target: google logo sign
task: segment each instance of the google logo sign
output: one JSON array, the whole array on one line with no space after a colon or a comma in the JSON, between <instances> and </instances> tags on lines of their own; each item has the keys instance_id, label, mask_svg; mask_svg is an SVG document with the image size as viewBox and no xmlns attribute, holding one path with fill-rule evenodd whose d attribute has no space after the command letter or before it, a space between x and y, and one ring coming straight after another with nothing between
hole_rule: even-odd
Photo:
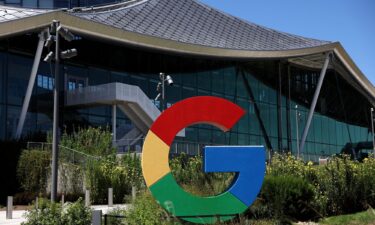
<instances>
[{"instance_id":1,"label":"google logo sign","mask_svg":"<svg viewBox=\"0 0 375 225\"><path fill-rule=\"evenodd\" d=\"M149 130L144 143L142 157L142 169L146 184L152 194L159 204L171 214L181 219L195 223L215 223L219 220L224 221L232 219L236 215L242 213L253 203L261 188L265 173L265 150L263 146L206 146L204 150L204 172L236 172L236 176L227 191L217 196L203 197L192 195L178 185L171 172L169 165L169 151L175 137L179 131L191 125L200 124L207 124L215 126L225 132L231 129L245 113L243 109L229 101L221 98L208 96L200 96L186 99L175 104L160 115Z\"/></svg>"}]
</instances>

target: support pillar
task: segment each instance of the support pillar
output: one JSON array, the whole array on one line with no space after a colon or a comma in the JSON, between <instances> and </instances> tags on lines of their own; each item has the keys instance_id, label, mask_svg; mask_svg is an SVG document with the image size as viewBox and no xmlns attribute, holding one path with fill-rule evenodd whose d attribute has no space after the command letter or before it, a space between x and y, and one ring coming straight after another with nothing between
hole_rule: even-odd
<instances>
[{"instance_id":1,"label":"support pillar","mask_svg":"<svg viewBox=\"0 0 375 225\"><path fill-rule=\"evenodd\" d=\"M59 97L60 89L59 85L60 75L59 77L60 60L59 33L60 22L54 20L52 25L56 28L55 43L55 68L54 81L53 96L54 100L53 109L53 117L52 150L52 162L51 195L51 202L56 202L58 186L58 166L59 144L59 109L60 111Z\"/></svg>"},{"instance_id":2,"label":"support pillar","mask_svg":"<svg viewBox=\"0 0 375 225\"><path fill-rule=\"evenodd\" d=\"M85 205L86 207L90 207L91 205L90 194L90 190L86 190L85 193Z\"/></svg>"},{"instance_id":3,"label":"support pillar","mask_svg":"<svg viewBox=\"0 0 375 225\"><path fill-rule=\"evenodd\" d=\"M6 215L6 219L12 219L13 217L13 198L12 196L8 196L7 199L7 204Z\"/></svg>"},{"instance_id":4,"label":"support pillar","mask_svg":"<svg viewBox=\"0 0 375 225\"><path fill-rule=\"evenodd\" d=\"M306 124L304 130L303 135L301 141L300 148L300 152L303 153L306 140L314 113L317 102L321 89L326 73L330 60L331 54L333 53L328 53L327 52L325 61L319 77L318 83L314 94L312 102L310 108Z\"/></svg>"},{"instance_id":5,"label":"support pillar","mask_svg":"<svg viewBox=\"0 0 375 225\"><path fill-rule=\"evenodd\" d=\"M113 207L113 188L109 188L108 191L108 207Z\"/></svg>"},{"instance_id":6,"label":"support pillar","mask_svg":"<svg viewBox=\"0 0 375 225\"><path fill-rule=\"evenodd\" d=\"M260 125L263 136L268 150L273 151L272 145L270 141L265 127L260 115L260 111L256 102L255 97L250 86L246 77L243 71L241 71L241 74L245 88L248 94L250 99L253 103L254 104L254 108L258 121ZM238 70L237 74L239 72Z\"/></svg>"},{"instance_id":7,"label":"support pillar","mask_svg":"<svg viewBox=\"0 0 375 225\"><path fill-rule=\"evenodd\" d=\"M117 133L116 135L117 129L117 123L116 125L117 119L116 120L117 116L117 105L115 104L113 104L112 109L112 129L113 139L113 143L116 144L117 138L116 139Z\"/></svg>"},{"instance_id":8,"label":"support pillar","mask_svg":"<svg viewBox=\"0 0 375 225\"><path fill-rule=\"evenodd\" d=\"M31 72L28 85L23 103L20 117L18 122L16 131L15 136L16 139L19 139L21 136L28 109L33 89L35 83L36 77L38 70L41 57L43 51L43 47L46 37L46 33L49 31L43 30L39 35L39 40Z\"/></svg>"},{"instance_id":9,"label":"support pillar","mask_svg":"<svg viewBox=\"0 0 375 225\"><path fill-rule=\"evenodd\" d=\"M290 152L292 152L292 147L291 128L291 117L290 113L291 105L291 70L290 65L288 65L287 78L287 97L286 108L287 116L286 114L287 126L287 133L288 145L287 145L289 153Z\"/></svg>"},{"instance_id":10,"label":"support pillar","mask_svg":"<svg viewBox=\"0 0 375 225\"><path fill-rule=\"evenodd\" d=\"M278 129L278 151L281 152L282 152L283 148L283 142L282 123L282 108L281 110L282 102L282 65L280 61L278 64L278 79L277 98L277 111Z\"/></svg>"}]
</instances>

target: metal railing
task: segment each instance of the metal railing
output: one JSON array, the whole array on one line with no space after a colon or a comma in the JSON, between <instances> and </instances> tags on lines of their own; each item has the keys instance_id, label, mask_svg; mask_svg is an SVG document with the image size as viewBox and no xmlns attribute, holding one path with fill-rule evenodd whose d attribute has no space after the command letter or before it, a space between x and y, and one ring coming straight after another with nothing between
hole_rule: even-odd
<instances>
[{"instance_id":1,"label":"metal railing","mask_svg":"<svg viewBox=\"0 0 375 225\"><path fill-rule=\"evenodd\" d=\"M88 154L65 146L59 145L60 152L59 153L59 158L65 161L73 164L77 164L84 165L88 160L95 161L107 161L107 160L101 157ZM39 149L45 151L52 151L52 143L40 142L28 142L27 145L27 149Z\"/></svg>"},{"instance_id":2,"label":"metal railing","mask_svg":"<svg viewBox=\"0 0 375 225\"><path fill-rule=\"evenodd\" d=\"M176 155L185 154L191 156L202 155L205 146L217 146L223 144L207 143L201 143L185 141L174 141L170 147L170 155ZM81 158L89 158L93 160L102 160L100 157L94 156L60 145L61 151L62 156L70 160L70 162L79 162ZM132 145L117 146L118 152L116 153L121 154L136 153L140 154L142 151L143 143L145 138L133 139L137 142ZM318 163L320 159L324 159L329 158L329 155L321 153L322 154L304 152L304 153L300 155L300 158L305 161L310 161ZM27 142L27 149L33 148L37 148L45 150L51 150L51 143L35 142ZM267 161L271 156L269 153L271 152L267 151Z\"/></svg>"}]
</instances>

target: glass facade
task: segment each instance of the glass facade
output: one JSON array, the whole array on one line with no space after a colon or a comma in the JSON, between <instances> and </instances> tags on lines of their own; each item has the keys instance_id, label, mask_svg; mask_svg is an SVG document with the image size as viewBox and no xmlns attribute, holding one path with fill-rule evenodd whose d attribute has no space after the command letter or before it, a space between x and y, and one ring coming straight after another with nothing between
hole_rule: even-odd
<instances>
[{"instance_id":1,"label":"glass facade","mask_svg":"<svg viewBox=\"0 0 375 225\"><path fill-rule=\"evenodd\" d=\"M94 43L99 48L108 49L108 59L99 60L84 47L93 44L87 40L83 39L76 43L81 55L74 61L66 61L61 66L61 72L64 76L64 90L115 82L120 82L139 86L152 101L157 94L158 73L162 71L172 76L174 80L174 85L166 88L167 106L189 97L206 95L221 97L234 102L246 110L246 114L230 132L224 133L214 127L207 125L197 125L186 128L186 137L177 139L182 142L221 145L219 144L248 145L267 145L265 139L269 139L274 151L290 151L294 154L297 148L297 130L295 105L299 106L298 127L300 138L307 118L309 103L319 75L316 71L295 68L291 65L284 65L282 71L282 88L280 97L277 90L278 62L253 62L241 66L236 62L220 60L194 58L186 56L177 56L164 53L150 52L146 50L112 46L102 43ZM338 153L347 142L370 141L367 124L350 116L344 121L340 113L330 112L331 108L323 106L328 103L334 107L339 104L325 96L330 94L323 91L306 141L304 158L315 160L320 156ZM32 65L32 57L7 50L3 50L0 54L0 125L0 139L10 139L15 132ZM29 135L36 132L46 132L51 129L52 113L52 78L50 66L43 62L40 66L24 128L23 135ZM87 108L69 108L61 106L64 128L83 126L111 126L111 106L98 106ZM132 128L131 121L118 109L117 122L119 132ZM346 92L357 93L353 88L348 89L344 80L340 80L340 85L344 85ZM329 88L331 78L327 78L322 89ZM286 71L287 66L291 68L288 81ZM290 90L286 91L285 84L291 82ZM366 108L369 103L363 104L356 106ZM346 101L342 104L349 107L349 103ZM249 90L253 93L254 100L250 95ZM263 124L266 135L261 129ZM160 107L160 102L154 101ZM106 52L101 53L107 56Z\"/></svg>"}]
</instances>

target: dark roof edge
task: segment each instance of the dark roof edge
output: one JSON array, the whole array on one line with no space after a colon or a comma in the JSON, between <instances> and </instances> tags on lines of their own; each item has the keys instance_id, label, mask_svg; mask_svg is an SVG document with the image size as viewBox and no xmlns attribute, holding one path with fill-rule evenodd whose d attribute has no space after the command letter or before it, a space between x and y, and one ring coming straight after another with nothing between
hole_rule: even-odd
<instances>
[{"instance_id":1,"label":"dark roof edge","mask_svg":"<svg viewBox=\"0 0 375 225\"><path fill-rule=\"evenodd\" d=\"M63 13L60 11L50 11L48 12L31 16L15 20L12 20L0 23L0 38L3 38L9 36L15 36L20 34L38 30L41 30L46 27L50 25L53 19L54 20L59 15L57 14Z\"/></svg>"}]
</instances>

